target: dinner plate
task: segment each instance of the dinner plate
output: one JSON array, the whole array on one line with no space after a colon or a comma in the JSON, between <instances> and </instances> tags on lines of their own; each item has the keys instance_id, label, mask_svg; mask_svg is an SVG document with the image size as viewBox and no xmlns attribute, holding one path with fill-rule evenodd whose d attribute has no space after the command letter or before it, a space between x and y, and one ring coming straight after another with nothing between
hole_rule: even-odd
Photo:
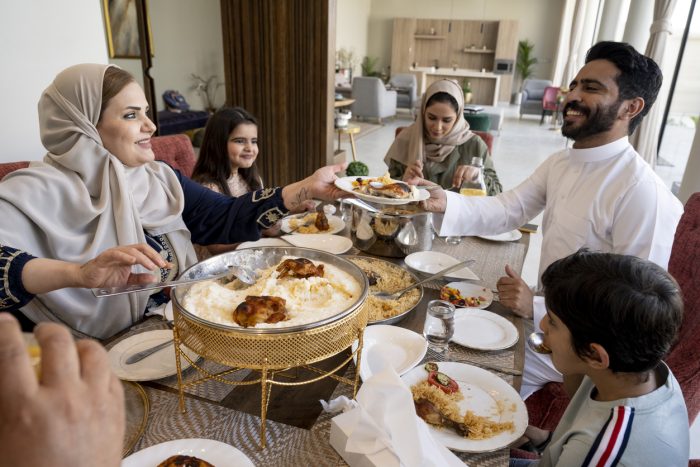
<instances>
[{"instance_id":1,"label":"dinner plate","mask_svg":"<svg viewBox=\"0 0 700 467\"><path fill-rule=\"evenodd\" d=\"M147 422L150 409L150 403L147 395L142 386L134 382L121 380L124 392L125 412L125 429L122 456L129 454L144 432Z\"/></svg>"},{"instance_id":2,"label":"dinner plate","mask_svg":"<svg viewBox=\"0 0 700 467\"><path fill-rule=\"evenodd\" d=\"M129 456L122 461L121 467L154 467L173 455L183 455L194 456L206 461L218 467L254 467L253 462L239 450L232 446L222 442L206 439L180 439L165 442L148 447Z\"/></svg>"},{"instance_id":3,"label":"dinner plate","mask_svg":"<svg viewBox=\"0 0 700 467\"><path fill-rule=\"evenodd\" d=\"M456 310L454 321L454 333L452 341L462 346L480 350L499 350L508 348L515 344L519 338L518 331L511 322L495 313L475 308L461 308Z\"/></svg>"},{"instance_id":4,"label":"dinner plate","mask_svg":"<svg viewBox=\"0 0 700 467\"><path fill-rule=\"evenodd\" d=\"M441 252L431 251L421 251L409 255L405 257L405 263L411 268L417 271L427 274L434 274L461 261L461 260ZM480 278L467 267L452 272L444 277L469 280L477 280Z\"/></svg>"},{"instance_id":5,"label":"dinner plate","mask_svg":"<svg viewBox=\"0 0 700 467\"><path fill-rule=\"evenodd\" d=\"M298 247L309 248L323 251L334 254L341 254L346 252L353 246L352 241L348 238L337 235L323 234L300 234L298 235L284 235L281 238L293 245Z\"/></svg>"},{"instance_id":6,"label":"dinner plate","mask_svg":"<svg viewBox=\"0 0 700 467\"><path fill-rule=\"evenodd\" d=\"M131 381L149 381L171 376L177 373L174 346L169 346L133 364L126 364L126 361L131 355L155 346L172 338L173 334L172 330L165 329L142 332L129 337L119 342L108 351L111 368L120 379ZM193 361L199 358L197 354L189 349L182 347L185 352ZM190 366L186 359L181 358L181 366L183 371Z\"/></svg>"},{"instance_id":7,"label":"dinner plate","mask_svg":"<svg viewBox=\"0 0 700 467\"><path fill-rule=\"evenodd\" d=\"M290 233L293 235L311 235L334 234L342 231L345 227L345 222L340 217L332 215L327 217L330 229L329 230L316 233L302 233L297 231L291 232L295 229L290 224L290 220L300 220L310 213L297 214L299 215L288 216L282 219L281 224L281 230L285 233Z\"/></svg>"},{"instance_id":8,"label":"dinner plate","mask_svg":"<svg viewBox=\"0 0 700 467\"><path fill-rule=\"evenodd\" d=\"M375 179L379 177L361 177L352 176L335 179L335 185L342 190L352 194L363 200L386 205L400 205L407 204L411 202L422 201L427 199L431 196L428 190L419 190L407 198L403 199L399 199L376 196L371 195L358 192L353 189L352 182L359 178L364 179Z\"/></svg>"},{"instance_id":9,"label":"dinner plate","mask_svg":"<svg viewBox=\"0 0 700 467\"><path fill-rule=\"evenodd\" d=\"M483 239L492 241L501 242L517 241L522 237L522 233L518 229L495 235L479 235L478 237Z\"/></svg>"},{"instance_id":10,"label":"dinner plate","mask_svg":"<svg viewBox=\"0 0 700 467\"><path fill-rule=\"evenodd\" d=\"M407 329L390 325L374 325L366 328L364 332L360 376L364 382L374 374L382 370L384 361L388 361L400 377L421 362L427 351L427 342L423 336ZM357 349L358 341L354 341L352 348L353 353ZM353 356L355 363L357 362L357 356Z\"/></svg>"},{"instance_id":11,"label":"dinner plate","mask_svg":"<svg viewBox=\"0 0 700 467\"><path fill-rule=\"evenodd\" d=\"M439 362L439 370L456 380L464 397L458 404L463 415L468 409L480 416L487 417L491 420L502 422L512 421L514 425L513 431L506 431L487 439L478 440L463 437L451 429L439 428L428 425L435 439L442 443L447 447L456 451L467 452L490 452L506 447L517 439L524 433L528 423L528 414L524 403L514 388L502 379L489 371L470 365L453 362ZM421 364L402 376L402 380L410 387L427 379L428 373Z\"/></svg>"},{"instance_id":12,"label":"dinner plate","mask_svg":"<svg viewBox=\"0 0 700 467\"><path fill-rule=\"evenodd\" d=\"M449 301L458 307L466 307L484 309L491 305L493 301L493 292L482 285L466 282L451 282L440 288L440 299ZM468 303L469 297L478 298L480 302L478 306L474 303ZM447 291L448 288L457 291L459 295L456 298L453 291Z\"/></svg>"},{"instance_id":13,"label":"dinner plate","mask_svg":"<svg viewBox=\"0 0 700 467\"><path fill-rule=\"evenodd\" d=\"M244 242L239 244L236 250L265 247L284 247L289 246L289 243L279 238L265 237L255 241Z\"/></svg>"}]
</instances>

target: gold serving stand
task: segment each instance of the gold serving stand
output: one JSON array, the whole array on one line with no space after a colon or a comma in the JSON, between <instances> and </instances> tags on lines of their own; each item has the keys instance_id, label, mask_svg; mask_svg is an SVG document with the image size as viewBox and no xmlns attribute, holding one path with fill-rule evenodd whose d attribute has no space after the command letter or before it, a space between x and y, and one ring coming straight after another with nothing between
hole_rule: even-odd
<instances>
[{"instance_id":1,"label":"gold serving stand","mask_svg":"<svg viewBox=\"0 0 700 467\"><path fill-rule=\"evenodd\" d=\"M362 302L352 312L335 321L315 327L291 332L259 333L229 328L223 329L195 320L181 312L178 306L174 306L174 340L179 393L180 410L185 414L184 389L212 380L235 386L261 384L261 417L260 445L263 450L266 445L266 417L272 386L298 386L312 383L328 377L353 386L353 398L357 392L360 372L356 370L354 380L336 374L356 356L356 367L360 368L363 343L363 333L368 321L369 308ZM356 339L358 342L357 350L332 370L323 370L312 365L338 354L351 346ZM205 358L231 368L218 373L211 373L200 366L181 349L183 345ZM280 381L276 377L286 377L282 371L307 369L318 375L303 381ZM246 369L260 372L259 378L247 381L232 381L223 377ZM181 358L185 359L198 372L199 378L188 382L183 382Z\"/></svg>"}]
</instances>

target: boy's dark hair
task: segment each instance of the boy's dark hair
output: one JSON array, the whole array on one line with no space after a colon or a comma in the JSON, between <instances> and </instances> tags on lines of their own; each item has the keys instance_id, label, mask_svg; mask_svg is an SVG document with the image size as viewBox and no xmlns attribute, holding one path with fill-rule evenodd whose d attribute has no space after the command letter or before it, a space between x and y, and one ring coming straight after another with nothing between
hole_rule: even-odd
<instances>
[{"instance_id":1,"label":"boy's dark hair","mask_svg":"<svg viewBox=\"0 0 700 467\"><path fill-rule=\"evenodd\" d=\"M631 135L644 117L650 110L656 99L662 83L662 72L654 60L641 54L630 45L622 42L603 41L594 45L587 53L585 63L595 60L607 60L613 63L620 72L615 79L619 89L619 100L641 97L644 101L644 109L630 121L628 133Z\"/></svg>"},{"instance_id":2,"label":"boy's dark hair","mask_svg":"<svg viewBox=\"0 0 700 467\"><path fill-rule=\"evenodd\" d=\"M577 252L553 263L547 268L542 277L546 306L550 313L554 313L568 328L571 334L573 348L579 357L588 356L590 343L597 343L605 348L610 358L609 368L614 372L626 372L639 373L653 369L667 353L675 340L682 321L683 304L678 285L668 273L655 263L632 256L592 252L582 249Z\"/></svg>"},{"instance_id":3,"label":"boy's dark hair","mask_svg":"<svg viewBox=\"0 0 700 467\"><path fill-rule=\"evenodd\" d=\"M244 109L240 107L223 107L212 115L205 128L202 144L198 158L193 170L192 179L200 183L214 183L223 194L232 195L226 181L231 177L231 165L228 153L228 141L231 133L239 124L251 124L258 125L256 119ZM256 161L250 168L239 168L238 172L252 190L258 190L262 187Z\"/></svg>"}]
</instances>

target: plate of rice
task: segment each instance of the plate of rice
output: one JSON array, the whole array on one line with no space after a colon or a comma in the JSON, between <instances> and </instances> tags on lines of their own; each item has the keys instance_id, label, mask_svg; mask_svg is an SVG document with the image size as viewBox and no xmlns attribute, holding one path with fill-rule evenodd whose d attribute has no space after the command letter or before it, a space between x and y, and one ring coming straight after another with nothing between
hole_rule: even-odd
<instances>
[{"instance_id":1,"label":"plate of rice","mask_svg":"<svg viewBox=\"0 0 700 467\"><path fill-rule=\"evenodd\" d=\"M370 285L366 303L369 308L369 324L391 324L397 322L406 317L406 315L416 307L423 297L423 287L419 286L407 292L398 300L387 300L374 297L374 293L382 291L392 293L419 281L415 275L393 263L385 260L363 256L344 256L358 266L367 276Z\"/></svg>"},{"instance_id":2,"label":"plate of rice","mask_svg":"<svg viewBox=\"0 0 700 467\"><path fill-rule=\"evenodd\" d=\"M415 401L420 398L427 399L442 412L451 413L469 427L469 434L466 438L450 428L428 425L435 439L451 450L463 452L491 452L508 446L523 434L528 424L528 416L526 406L515 389L502 379L489 371L470 365L454 362L439 362L439 371L447 375L458 383L459 390L449 395L427 382L428 372L422 364L402 376L402 380L410 387Z\"/></svg>"}]
</instances>

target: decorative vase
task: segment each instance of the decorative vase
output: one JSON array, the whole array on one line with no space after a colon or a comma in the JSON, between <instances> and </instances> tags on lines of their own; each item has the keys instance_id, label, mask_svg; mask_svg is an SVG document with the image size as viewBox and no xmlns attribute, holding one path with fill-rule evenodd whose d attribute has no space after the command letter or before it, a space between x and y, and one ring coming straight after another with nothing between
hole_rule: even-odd
<instances>
[{"instance_id":1,"label":"decorative vase","mask_svg":"<svg viewBox=\"0 0 700 467\"><path fill-rule=\"evenodd\" d=\"M464 100L465 104L470 104L472 100L472 92L465 92L464 95Z\"/></svg>"}]
</instances>

